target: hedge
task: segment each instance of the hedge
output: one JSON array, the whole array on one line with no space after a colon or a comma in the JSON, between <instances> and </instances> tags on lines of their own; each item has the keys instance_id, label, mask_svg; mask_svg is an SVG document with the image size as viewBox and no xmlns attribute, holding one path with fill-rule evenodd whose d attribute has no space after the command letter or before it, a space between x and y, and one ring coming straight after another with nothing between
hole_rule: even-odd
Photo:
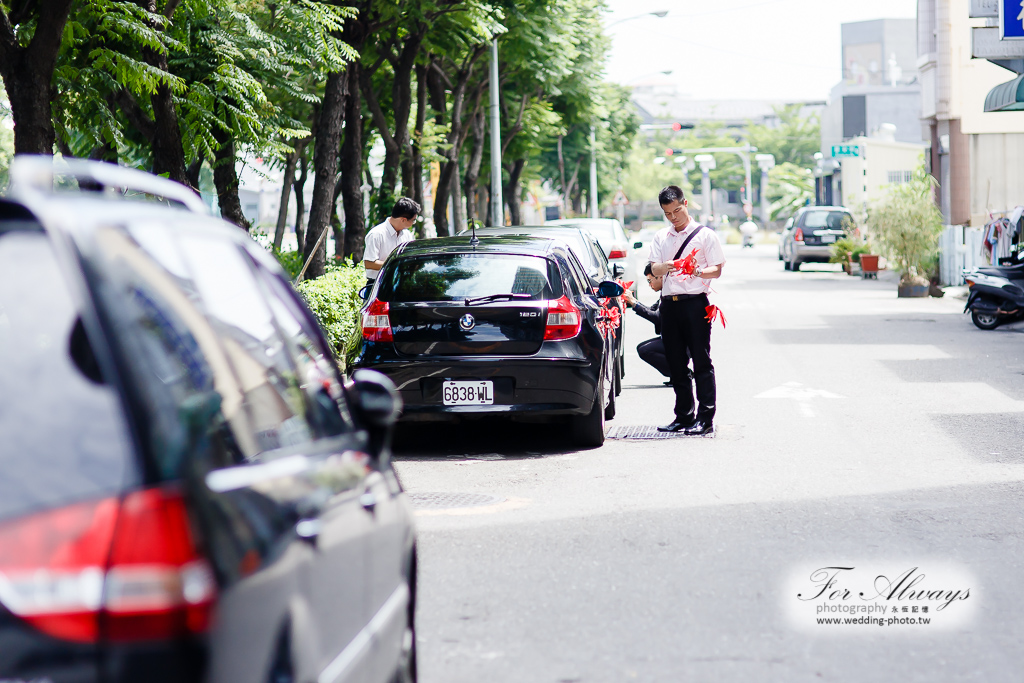
<instances>
[{"instance_id":1,"label":"hedge","mask_svg":"<svg viewBox=\"0 0 1024 683\"><path fill-rule=\"evenodd\" d=\"M357 294L366 282L365 271L362 264L354 264L349 260L339 263L329 259L326 273L318 278L301 282L296 288L302 296L325 332L339 366L345 372L359 353L362 338L360 312L363 302ZM296 261L295 251L275 254L286 270Z\"/></svg>"}]
</instances>

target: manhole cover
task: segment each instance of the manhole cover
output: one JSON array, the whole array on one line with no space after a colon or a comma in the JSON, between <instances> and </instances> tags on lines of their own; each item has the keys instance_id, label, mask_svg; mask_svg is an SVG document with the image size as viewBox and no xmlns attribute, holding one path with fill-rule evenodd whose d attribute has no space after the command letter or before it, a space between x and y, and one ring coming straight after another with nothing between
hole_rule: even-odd
<instances>
[{"instance_id":1,"label":"manhole cover","mask_svg":"<svg viewBox=\"0 0 1024 683\"><path fill-rule=\"evenodd\" d=\"M657 426L647 425L629 425L613 427L607 431L606 438L611 439L636 440L648 440L682 438L697 438L695 437L689 437L680 431L674 433L658 431ZM700 438L711 438L716 434L713 430L712 432Z\"/></svg>"},{"instance_id":2,"label":"manhole cover","mask_svg":"<svg viewBox=\"0 0 1024 683\"><path fill-rule=\"evenodd\" d=\"M506 501L504 497L485 494L461 493L427 492L423 493L410 493L409 496L414 507L420 509L444 509L473 507L497 504Z\"/></svg>"}]
</instances>

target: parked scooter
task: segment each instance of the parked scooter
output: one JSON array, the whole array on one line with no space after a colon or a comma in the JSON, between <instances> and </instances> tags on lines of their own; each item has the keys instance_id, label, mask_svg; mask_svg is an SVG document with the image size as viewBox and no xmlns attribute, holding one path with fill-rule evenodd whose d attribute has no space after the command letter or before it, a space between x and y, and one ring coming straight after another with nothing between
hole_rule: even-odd
<instances>
[{"instance_id":1,"label":"parked scooter","mask_svg":"<svg viewBox=\"0 0 1024 683\"><path fill-rule=\"evenodd\" d=\"M964 277L969 288L969 294L964 313L970 310L973 323L980 329L991 330L1001 325L1024 319L1024 273L1016 266L1009 267L986 267L964 272Z\"/></svg>"},{"instance_id":2,"label":"parked scooter","mask_svg":"<svg viewBox=\"0 0 1024 683\"><path fill-rule=\"evenodd\" d=\"M757 233L758 229L757 225L749 219L740 225L739 228L742 238L742 247L754 247L754 239Z\"/></svg>"}]
</instances>

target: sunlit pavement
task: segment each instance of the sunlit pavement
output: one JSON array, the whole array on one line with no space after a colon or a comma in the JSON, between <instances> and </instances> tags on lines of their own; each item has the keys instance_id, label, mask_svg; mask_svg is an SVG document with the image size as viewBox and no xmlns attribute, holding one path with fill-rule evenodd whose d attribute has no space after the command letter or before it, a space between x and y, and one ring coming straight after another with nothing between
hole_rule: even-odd
<instances>
[{"instance_id":1,"label":"sunlit pavement","mask_svg":"<svg viewBox=\"0 0 1024 683\"><path fill-rule=\"evenodd\" d=\"M396 468L409 492L487 493L502 502L455 509L422 508L418 516L420 535L419 655L422 681L581 681L1018 680L1024 660L1024 600L1018 587L1024 551L1021 506L1024 471L1024 323L983 333L962 313L963 299L896 299L894 275L867 282L827 266L806 265L801 273L784 272L773 245L744 250L729 245L725 273L713 296L728 320L726 329L716 326L712 341L719 397L716 437L646 441L609 440L600 450L575 451L561 428L487 423L463 428L412 426L401 431ZM811 587L807 567L879 567L893 576L912 568L971 593L928 626L825 626L799 614L795 586ZM631 350L654 332L650 324L627 312L627 374L612 427L666 424L671 418L672 391ZM888 606L914 605L894 598Z\"/></svg>"}]
</instances>

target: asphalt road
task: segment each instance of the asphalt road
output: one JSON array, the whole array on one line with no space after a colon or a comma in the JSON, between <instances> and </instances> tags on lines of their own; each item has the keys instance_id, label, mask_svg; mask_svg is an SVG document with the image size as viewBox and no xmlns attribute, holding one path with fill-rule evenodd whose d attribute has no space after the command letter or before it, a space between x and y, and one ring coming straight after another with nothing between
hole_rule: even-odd
<instances>
[{"instance_id":1,"label":"asphalt road","mask_svg":"<svg viewBox=\"0 0 1024 683\"><path fill-rule=\"evenodd\" d=\"M609 441L600 449L576 451L561 428L487 423L465 428L411 426L400 431L395 465L405 486L425 504L418 512L420 564L418 636L421 682L660 681L1018 681L1024 668L1024 594L1019 581L1024 560L1024 323L985 333L973 327L959 298L897 300L891 274L874 283L847 276L830 266L807 265L802 273L784 272L773 247L726 248L727 266L713 298L729 321L712 333L719 401L716 437ZM608 427L662 425L671 419L671 391L632 351L616 417ZM491 504L463 508L428 507L432 493L478 494ZM650 324L627 312L629 348L654 334ZM864 618L861 624L818 624L821 618ZM812 571L828 567L835 584L812 580ZM876 605L883 613L825 612Z\"/></svg>"}]
</instances>

